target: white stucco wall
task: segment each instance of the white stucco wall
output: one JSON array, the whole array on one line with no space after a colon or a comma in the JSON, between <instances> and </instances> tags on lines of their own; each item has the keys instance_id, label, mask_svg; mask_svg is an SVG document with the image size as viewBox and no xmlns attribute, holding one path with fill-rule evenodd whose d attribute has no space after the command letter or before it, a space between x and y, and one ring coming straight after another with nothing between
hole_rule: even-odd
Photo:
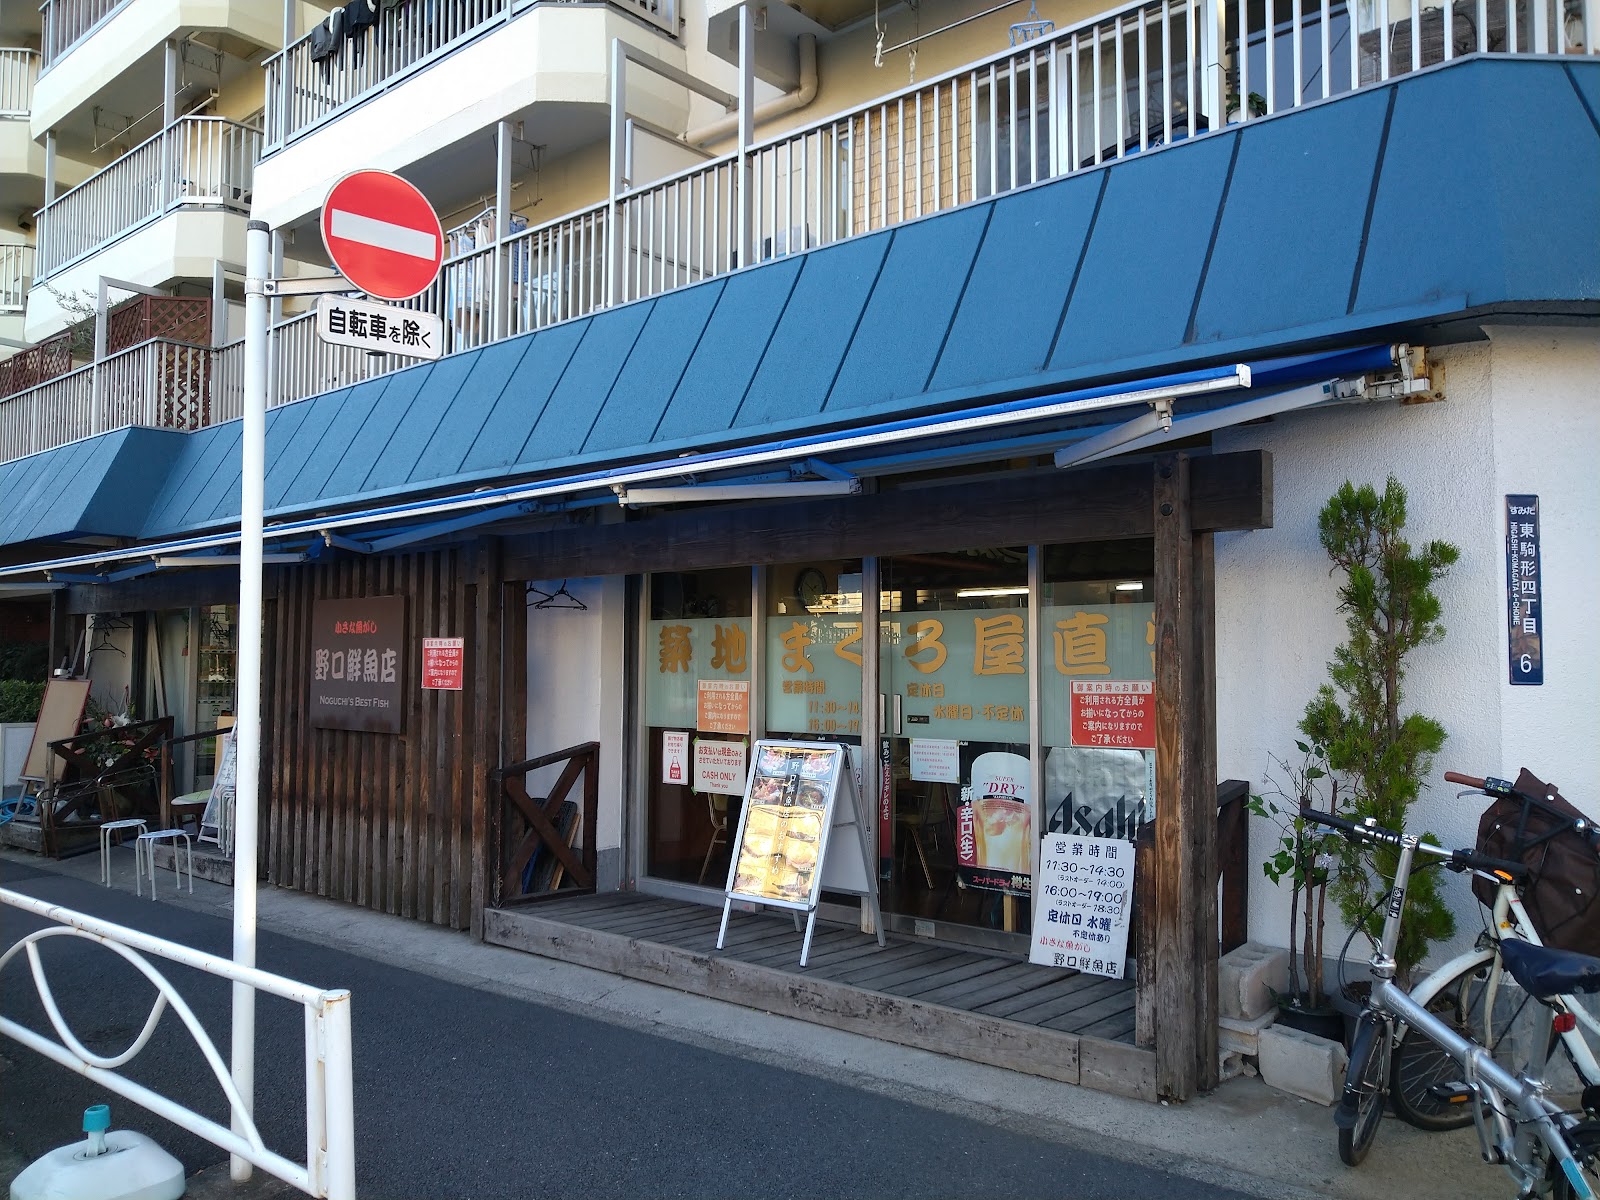
<instances>
[{"instance_id":1,"label":"white stucco wall","mask_svg":"<svg viewBox=\"0 0 1600 1200\"><path fill-rule=\"evenodd\" d=\"M1596 533L1600 502L1600 402L1600 333L1549 328L1490 330L1490 340L1435 351L1445 370L1445 402L1410 406L1391 404L1328 409L1217 435L1218 451L1260 447L1273 454L1275 512L1273 529L1217 538L1218 774L1260 784L1269 753L1295 756L1296 724L1344 630L1316 527L1317 511L1344 479L1381 487L1391 471L1408 488L1410 541L1445 538L1460 547L1461 559L1439 586L1447 637L1414 653L1407 681L1405 707L1439 718L1449 734L1417 811L1419 823L1452 845L1471 845L1485 800L1457 800L1442 771L1514 776L1524 764L1589 812L1600 813L1600 753L1594 731L1600 707L1600 629L1586 614L1600 588ZM1504 495L1509 492L1540 495L1546 680L1542 688L1509 685L1504 618ZM1250 935L1259 941L1285 945L1289 892L1270 886L1258 871L1272 839L1268 826L1257 821L1252 838ZM1478 922L1466 881L1452 878L1444 889L1459 914L1456 947L1469 945Z\"/></svg>"},{"instance_id":2,"label":"white stucco wall","mask_svg":"<svg viewBox=\"0 0 1600 1200\"><path fill-rule=\"evenodd\" d=\"M625 646L625 582L620 576L601 579L536 581L534 586L551 595L565 582L568 592L587 608L528 608L527 757L533 757L592 740L601 743L598 834L595 844L601 851L621 846L624 764L628 750L624 744ZM544 795L560 774L560 766L537 771L528 782L535 795ZM581 791L568 797L581 802Z\"/></svg>"}]
</instances>

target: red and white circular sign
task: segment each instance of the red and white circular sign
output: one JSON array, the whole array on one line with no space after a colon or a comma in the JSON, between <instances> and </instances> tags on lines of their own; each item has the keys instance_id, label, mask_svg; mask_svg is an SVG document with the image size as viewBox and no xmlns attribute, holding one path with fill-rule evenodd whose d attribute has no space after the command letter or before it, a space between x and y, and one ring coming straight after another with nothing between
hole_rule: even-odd
<instances>
[{"instance_id":1,"label":"red and white circular sign","mask_svg":"<svg viewBox=\"0 0 1600 1200\"><path fill-rule=\"evenodd\" d=\"M375 170L361 170L345 176L331 188L321 213L322 237L334 265L355 287L371 296L394 301L409 299L427 288L436 278L443 260L444 240L440 222L430 203L415 186L393 173Z\"/></svg>"}]
</instances>

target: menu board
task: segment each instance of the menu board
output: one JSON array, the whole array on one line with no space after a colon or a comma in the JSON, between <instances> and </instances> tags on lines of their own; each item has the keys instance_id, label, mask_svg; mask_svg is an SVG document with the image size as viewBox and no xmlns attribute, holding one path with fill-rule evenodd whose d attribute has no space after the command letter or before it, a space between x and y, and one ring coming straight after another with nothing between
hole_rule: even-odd
<instances>
[{"instance_id":1,"label":"menu board","mask_svg":"<svg viewBox=\"0 0 1600 1200\"><path fill-rule=\"evenodd\" d=\"M867 857L868 851L848 748L841 744L760 740L755 743L727 886L718 949L724 945L732 900L789 908L797 912L809 912L800 961L805 966L825 874L830 890L853 891L868 897L880 945L884 939ZM855 827L854 846L847 840L835 848L834 857L856 855L849 864L829 859L830 832Z\"/></svg>"},{"instance_id":2,"label":"menu board","mask_svg":"<svg viewBox=\"0 0 1600 1200\"><path fill-rule=\"evenodd\" d=\"M841 747L802 748L763 743L758 748L748 786L737 852L731 870L728 891L737 897L765 902L807 903L820 883L818 867L826 824L839 774L846 759Z\"/></svg>"}]
</instances>

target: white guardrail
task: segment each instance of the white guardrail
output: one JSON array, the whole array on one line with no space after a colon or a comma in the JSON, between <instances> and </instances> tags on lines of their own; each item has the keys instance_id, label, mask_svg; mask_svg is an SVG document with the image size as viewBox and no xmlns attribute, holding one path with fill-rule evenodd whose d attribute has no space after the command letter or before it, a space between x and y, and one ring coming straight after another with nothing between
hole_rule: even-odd
<instances>
[{"instance_id":1,"label":"white guardrail","mask_svg":"<svg viewBox=\"0 0 1600 1200\"><path fill-rule=\"evenodd\" d=\"M55 923L22 937L0 956L0 971L21 952L27 956L37 992L59 1042L6 1017L0 1017L0 1031L57 1063L130 1100L312 1196L351 1200L355 1197L350 994L348 990L322 990L1 888L0 903ZM216 1047L191 1009L147 955L171 961L302 1005L305 1013L306 1113L306 1162L302 1165L267 1148ZM139 1035L120 1054L96 1055L73 1033L55 1001L37 946L42 940L60 935L96 942L125 959L154 985L158 995ZM231 1130L116 1072L144 1049L169 1005L187 1028L229 1103L234 1126Z\"/></svg>"}]
</instances>

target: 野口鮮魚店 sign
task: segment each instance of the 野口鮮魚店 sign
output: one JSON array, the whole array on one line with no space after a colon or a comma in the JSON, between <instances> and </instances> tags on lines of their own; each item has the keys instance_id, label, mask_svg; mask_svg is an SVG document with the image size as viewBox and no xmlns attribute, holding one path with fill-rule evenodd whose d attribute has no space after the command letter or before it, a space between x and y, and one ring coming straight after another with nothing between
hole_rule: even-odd
<instances>
[{"instance_id":1,"label":"\u91ce\u53e3\u9bae\u9b5a\u5e97 sign","mask_svg":"<svg viewBox=\"0 0 1600 1200\"><path fill-rule=\"evenodd\" d=\"M405 598L400 596L331 600L317 600L314 604L309 667L309 709L312 726L319 728L398 734L402 727L405 644Z\"/></svg>"}]
</instances>

